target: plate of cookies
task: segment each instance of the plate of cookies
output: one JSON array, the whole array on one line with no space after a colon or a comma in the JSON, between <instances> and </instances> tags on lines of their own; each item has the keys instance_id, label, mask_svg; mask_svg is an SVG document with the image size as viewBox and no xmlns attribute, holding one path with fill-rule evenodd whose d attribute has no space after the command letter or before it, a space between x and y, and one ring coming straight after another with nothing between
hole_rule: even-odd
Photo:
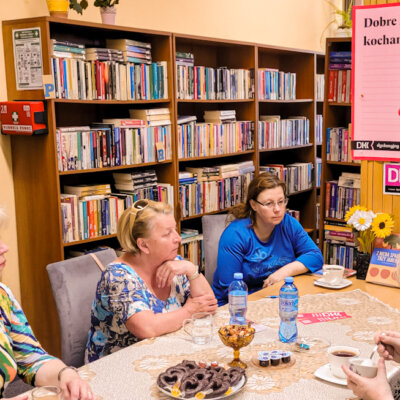
<instances>
[{"instance_id":1,"label":"plate of cookies","mask_svg":"<svg viewBox=\"0 0 400 400\"><path fill-rule=\"evenodd\" d=\"M178 399L193 399L197 400L204 399L224 399L237 393L243 388L247 381L245 372L241 367L227 368L216 363L200 362L185 360L174 366L168 368L157 377L157 386L160 391L169 396Z\"/></svg>"}]
</instances>

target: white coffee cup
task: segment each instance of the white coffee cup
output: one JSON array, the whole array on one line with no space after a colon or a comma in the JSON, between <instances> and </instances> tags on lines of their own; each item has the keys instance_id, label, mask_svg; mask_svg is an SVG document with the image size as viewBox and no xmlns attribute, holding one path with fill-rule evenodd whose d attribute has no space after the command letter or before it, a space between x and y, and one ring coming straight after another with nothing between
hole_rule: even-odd
<instances>
[{"instance_id":1,"label":"white coffee cup","mask_svg":"<svg viewBox=\"0 0 400 400\"><path fill-rule=\"evenodd\" d=\"M344 365L349 366L352 359L359 357L360 353L359 349L354 347L346 346L332 346L327 349L328 355L328 361L329 359L331 373L336 377L341 379L345 379L347 377L340 366Z\"/></svg>"},{"instance_id":2,"label":"white coffee cup","mask_svg":"<svg viewBox=\"0 0 400 400\"><path fill-rule=\"evenodd\" d=\"M376 377L378 369L377 364L376 362L369 358L354 358L350 360L350 364L349 369L361 376L368 378L372 378Z\"/></svg>"},{"instance_id":3,"label":"white coffee cup","mask_svg":"<svg viewBox=\"0 0 400 400\"><path fill-rule=\"evenodd\" d=\"M344 272L344 267L340 265L324 265L323 268L323 280L327 283L334 285L340 284L343 280Z\"/></svg>"},{"instance_id":4,"label":"white coffee cup","mask_svg":"<svg viewBox=\"0 0 400 400\"><path fill-rule=\"evenodd\" d=\"M197 344L205 344L209 343L212 337L213 331L213 318L212 314L206 312L202 312L193 314L191 319L185 319L183 322L183 328L186 333L191 336L194 343Z\"/></svg>"}]
</instances>

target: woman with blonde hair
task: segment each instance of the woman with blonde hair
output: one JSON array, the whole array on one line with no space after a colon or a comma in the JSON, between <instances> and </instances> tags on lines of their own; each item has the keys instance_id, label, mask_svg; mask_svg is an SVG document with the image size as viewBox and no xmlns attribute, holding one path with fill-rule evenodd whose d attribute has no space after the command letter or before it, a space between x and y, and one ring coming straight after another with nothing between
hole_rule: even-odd
<instances>
[{"instance_id":1,"label":"woman with blonde hair","mask_svg":"<svg viewBox=\"0 0 400 400\"><path fill-rule=\"evenodd\" d=\"M86 356L89 362L111 353L145 338L154 337L180 329L184 320L191 317L194 313L203 312L215 313L217 306L217 302L211 288L203 275L198 273L198 266L177 256L181 239L176 230L176 223L170 205L149 200L139 200L124 212L119 220L117 236L121 246L125 252L105 269L99 281L93 306Z\"/></svg>"},{"instance_id":2,"label":"woman with blonde hair","mask_svg":"<svg viewBox=\"0 0 400 400\"><path fill-rule=\"evenodd\" d=\"M228 302L228 288L235 272L243 272L243 279L247 283L250 293L283 280L286 277L320 269L323 264L323 258L321 252L297 220L286 213L286 206L288 202L285 184L274 175L267 173L262 173L252 180L249 185L246 202L233 207L231 213L235 219L225 230L222 235L219 244L217 267L213 281L213 289L220 306Z\"/></svg>"},{"instance_id":3,"label":"woman with blonde hair","mask_svg":"<svg viewBox=\"0 0 400 400\"><path fill-rule=\"evenodd\" d=\"M8 384L13 381L17 374L28 384L39 386L47 385L58 386L62 389L64 400L90 400L94 398L89 385L81 379L74 367L68 367L60 360L48 354L36 339L21 307L11 291L6 285L0 282L0 398L3 398L3 393ZM7 245L0 240L0 275L6 264L5 254L10 250ZM0 206L0 230L4 226L7 219L4 209ZM17 400L27 400L29 395L23 395L13 398Z\"/></svg>"}]
</instances>

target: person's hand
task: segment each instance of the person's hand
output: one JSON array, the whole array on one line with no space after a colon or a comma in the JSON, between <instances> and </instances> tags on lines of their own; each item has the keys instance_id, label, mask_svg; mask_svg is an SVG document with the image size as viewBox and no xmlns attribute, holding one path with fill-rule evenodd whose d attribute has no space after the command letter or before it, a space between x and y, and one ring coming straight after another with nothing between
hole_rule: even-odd
<instances>
[{"instance_id":1,"label":"person's hand","mask_svg":"<svg viewBox=\"0 0 400 400\"><path fill-rule=\"evenodd\" d=\"M393 400L392 392L386 377L386 369L384 359L380 358L378 362L378 370L376 378L365 378L353 372L346 366L342 364L342 369L347 376L347 385L354 393L356 395L364 400Z\"/></svg>"},{"instance_id":2,"label":"person's hand","mask_svg":"<svg viewBox=\"0 0 400 400\"><path fill-rule=\"evenodd\" d=\"M159 288L162 288L170 285L173 279L177 275L185 275L190 276L194 274L199 268L189 261L185 260L173 260L171 261L167 261L159 266L156 272L156 283Z\"/></svg>"},{"instance_id":3,"label":"person's hand","mask_svg":"<svg viewBox=\"0 0 400 400\"><path fill-rule=\"evenodd\" d=\"M92 400L95 398L90 387L88 383L82 379L77 372L71 369L67 369L62 373L60 381L60 387L62 390L64 400Z\"/></svg>"},{"instance_id":4,"label":"person's hand","mask_svg":"<svg viewBox=\"0 0 400 400\"><path fill-rule=\"evenodd\" d=\"M22 394L15 397L11 398L4 398L4 400L27 400L29 399L29 395L27 394Z\"/></svg>"},{"instance_id":5,"label":"person's hand","mask_svg":"<svg viewBox=\"0 0 400 400\"><path fill-rule=\"evenodd\" d=\"M280 281L284 280L285 276L278 270L273 273L266 278L263 283L263 288L267 287L276 283Z\"/></svg>"},{"instance_id":6,"label":"person's hand","mask_svg":"<svg viewBox=\"0 0 400 400\"><path fill-rule=\"evenodd\" d=\"M378 352L380 356L387 360L393 360L400 363L400 333L391 331L387 332L381 333L375 335L374 339L378 346Z\"/></svg>"},{"instance_id":7,"label":"person's hand","mask_svg":"<svg viewBox=\"0 0 400 400\"><path fill-rule=\"evenodd\" d=\"M195 313L204 312L208 312L213 314L217 311L218 305L217 300L214 295L210 294L205 294L205 295L194 297L195 298L189 297L184 306L189 312L191 315Z\"/></svg>"}]
</instances>

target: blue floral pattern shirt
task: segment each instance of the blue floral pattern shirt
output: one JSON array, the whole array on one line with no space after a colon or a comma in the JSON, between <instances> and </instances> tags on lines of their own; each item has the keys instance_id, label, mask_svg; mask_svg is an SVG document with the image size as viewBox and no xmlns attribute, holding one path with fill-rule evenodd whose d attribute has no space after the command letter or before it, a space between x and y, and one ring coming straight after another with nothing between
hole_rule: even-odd
<instances>
[{"instance_id":1,"label":"blue floral pattern shirt","mask_svg":"<svg viewBox=\"0 0 400 400\"><path fill-rule=\"evenodd\" d=\"M134 270L126 264L118 262L113 262L107 266L98 283L94 302L92 306L91 319L91 327L89 331L86 353L86 361L91 362L111 353L135 343L140 340L127 330L126 321L132 316L140 311L151 310L155 313L163 313L176 310L184 305L190 293L190 285L186 275L176 275L171 284L171 291L168 299L164 301L157 298L149 289L146 284Z\"/></svg>"}]
</instances>

